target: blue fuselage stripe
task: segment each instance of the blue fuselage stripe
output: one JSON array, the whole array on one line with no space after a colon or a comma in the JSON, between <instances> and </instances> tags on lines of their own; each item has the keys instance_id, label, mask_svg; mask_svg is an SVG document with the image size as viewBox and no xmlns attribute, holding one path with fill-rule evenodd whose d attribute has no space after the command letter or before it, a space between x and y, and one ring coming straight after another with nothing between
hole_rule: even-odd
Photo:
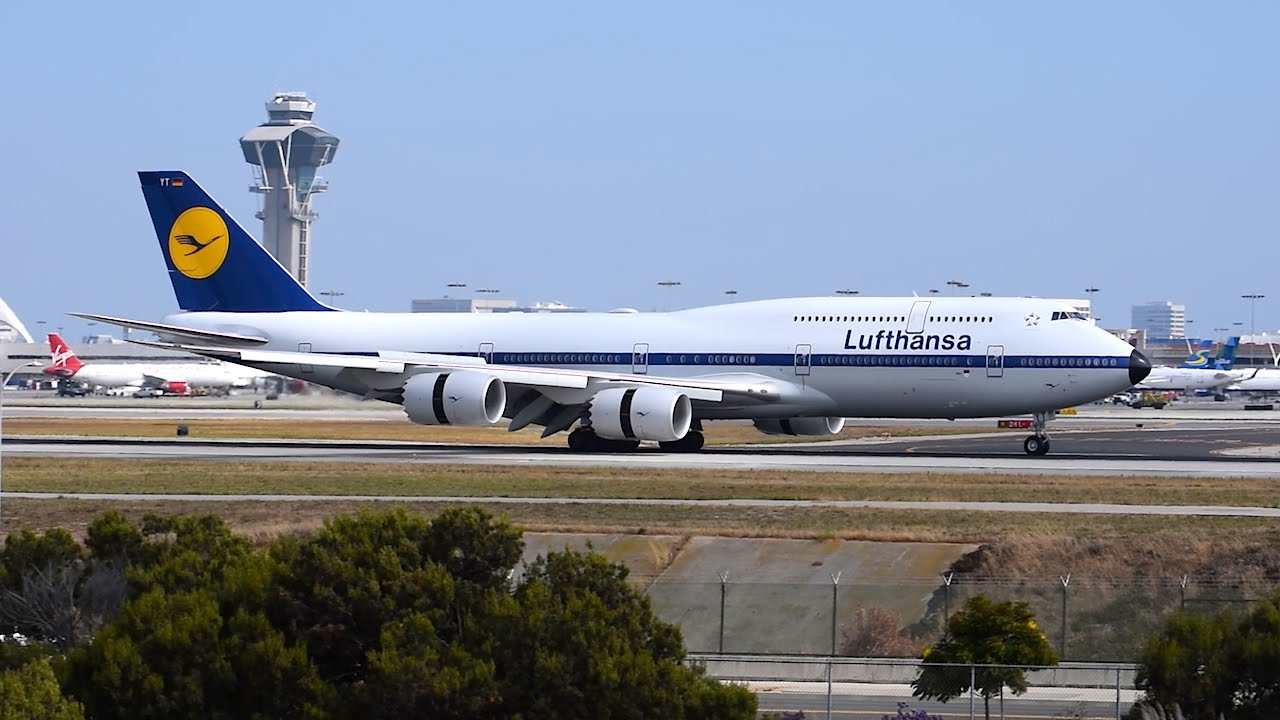
<instances>
[{"instance_id":1,"label":"blue fuselage stripe","mask_svg":"<svg viewBox=\"0 0 1280 720\"><path fill-rule=\"evenodd\" d=\"M485 357L492 364L544 366L625 366L644 365L648 367L672 366L677 367L790 367L798 365L814 367L955 367L970 368L1111 370L1128 368L1130 357L1109 356L1017 355L992 356L976 354L918 354L812 353L807 355L791 353L682 353L649 352L642 354L627 352L517 352L468 353L427 351L431 354L473 357ZM377 355L365 352L348 352L349 355Z\"/></svg>"}]
</instances>

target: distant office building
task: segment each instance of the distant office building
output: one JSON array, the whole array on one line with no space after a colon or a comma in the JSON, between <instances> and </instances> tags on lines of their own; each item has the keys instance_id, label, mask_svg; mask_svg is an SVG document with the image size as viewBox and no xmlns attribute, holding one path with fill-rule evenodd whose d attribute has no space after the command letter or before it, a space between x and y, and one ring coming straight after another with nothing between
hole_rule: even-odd
<instances>
[{"instance_id":1,"label":"distant office building","mask_svg":"<svg viewBox=\"0 0 1280 720\"><path fill-rule=\"evenodd\" d=\"M316 174L320 167L332 162L339 144L338 138L313 123L315 104L302 92L282 92L266 103L268 121L245 134L240 141L245 161L254 166L255 182L250 190L263 196L262 209L255 216L263 221L262 243L271 255L304 287L308 285L311 235L311 225L317 214L312 208L312 195L328 190L328 184Z\"/></svg>"},{"instance_id":2,"label":"distant office building","mask_svg":"<svg viewBox=\"0 0 1280 720\"><path fill-rule=\"evenodd\" d=\"M575 307L556 302L538 302L525 306L519 305L515 300L494 299L440 298L438 299L415 299L411 301L411 312L417 313L440 312L485 313L576 313L587 312L584 308Z\"/></svg>"},{"instance_id":3,"label":"distant office building","mask_svg":"<svg viewBox=\"0 0 1280 720\"><path fill-rule=\"evenodd\" d=\"M1075 311L1083 314L1086 319L1093 320L1091 301L1086 299L1057 298L1057 301L1070 305Z\"/></svg>"},{"instance_id":4,"label":"distant office building","mask_svg":"<svg viewBox=\"0 0 1280 720\"><path fill-rule=\"evenodd\" d=\"M436 299L414 299L411 303L411 313L488 313L509 311L517 306L516 301L512 300L485 298L440 298Z\"/></svg>"},{"instance_id":5,"label":"distant office building","mask_svg":"<svg viewBox=\"0 0 1280 720\"><path fill-rule=\"evenodd\" d=\"M1153 301L1132 306L1132 327L1143 330L1147 338L1186 338L1185 306L1166 301Z\"/></svg>"}]
</instances>

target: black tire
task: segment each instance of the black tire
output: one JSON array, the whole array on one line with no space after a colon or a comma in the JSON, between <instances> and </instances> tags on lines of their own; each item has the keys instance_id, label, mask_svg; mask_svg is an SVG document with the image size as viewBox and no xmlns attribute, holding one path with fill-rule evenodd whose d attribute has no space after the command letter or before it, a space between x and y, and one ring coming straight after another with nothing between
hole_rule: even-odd
<instances>
[{"instance_id":1,"label":"black tire","mask_svg":"<svg viewBox=\"0 0 1280 720\"><path fill-rule=\"evenodd\" d=\"M701 450L705 443L705 437L701 432L693 431L689 431L684 437L679 440L666 442L660 442L659 446L662 450L670 452L696 452Z\"/></svg>"},{"instance_id":2,"label":"black tire","mask_svg":"<svg viewBox=\"0 0 1280 720\"><path fill-rule=\"evenodd\" d=\"M569 449L576 452L589 452L593 450L598 442L595 433L581 429L577 429L570 433L567 440Z\"/></svg>"},{"instance_id":3,"label":"black tire","mask_svg":"<svg viewBox=\"0 0 1280 720\"><path fill-rule=\"evenodd\" d=\"M1027 455L1034 456L1042 455L1047 451L1048 441L1038 436L1033 435L1028 437L1024 441L1024 450Z\"/></svg>"}]
</instances>

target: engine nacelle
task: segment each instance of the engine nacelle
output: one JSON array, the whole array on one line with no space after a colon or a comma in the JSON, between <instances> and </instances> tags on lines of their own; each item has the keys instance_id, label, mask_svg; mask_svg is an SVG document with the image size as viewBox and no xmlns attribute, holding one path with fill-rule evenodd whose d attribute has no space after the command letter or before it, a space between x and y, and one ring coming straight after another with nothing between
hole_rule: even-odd
<instances>
[{"instance_id":1,"label":"engine nacelle","mask_svg":"<svg viewBox=\"0 0 1280 720\"><path fill-rule=\"evenodd\" d=\"M411 422L427 425L488 425L496 423L503 415L506 402L505 386L499 378L480 372L466 370L460 371L418 374L408 379L403 390L403 406Z\"/></svg>"},{"instance_id":2,"label":"engine nacelle","mask_svg":"<svg viewBox=\"0 0 1280 720\"><path fill-rule=\"evenodd\" d=\"M756 428L763 433L771 435L804 436L826 436L838 434L843 429L845 422L845 417L804 417L802 418L768 418L756 419L754 423Z\"/></svg>"},{"instance_id":3,"label":"engine nacelle","mask_svg":"<svg viewBox=\"0 0 1280 720\"><path fill-rule=\"evenodd\" d=\"M688 432L692 423L692 408L688 396L677 390L659 387L608 388L596 394L590 404L591 427L598 436L616 440L642 440L668 442L682 439Z\"/></svg>"}]
</instances>

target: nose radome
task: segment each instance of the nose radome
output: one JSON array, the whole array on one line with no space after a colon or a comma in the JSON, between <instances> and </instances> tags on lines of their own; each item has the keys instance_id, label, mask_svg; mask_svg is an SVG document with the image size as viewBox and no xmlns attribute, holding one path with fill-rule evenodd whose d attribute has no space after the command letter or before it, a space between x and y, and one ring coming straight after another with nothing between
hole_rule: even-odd
<instances>
[{"instance_id":1,"label":"nose radome","mask_svg":"<svg viewBox=\"0 0 1280 720\"><path fill-rule=\"evenodd\" d=\"M1143 381L1150 373L1152 369L1151 363L1142 353L1135 349L1132 352L1129 359L1129 379L1131 384L1135 385Z\"/></svg>"}]
</instances>

